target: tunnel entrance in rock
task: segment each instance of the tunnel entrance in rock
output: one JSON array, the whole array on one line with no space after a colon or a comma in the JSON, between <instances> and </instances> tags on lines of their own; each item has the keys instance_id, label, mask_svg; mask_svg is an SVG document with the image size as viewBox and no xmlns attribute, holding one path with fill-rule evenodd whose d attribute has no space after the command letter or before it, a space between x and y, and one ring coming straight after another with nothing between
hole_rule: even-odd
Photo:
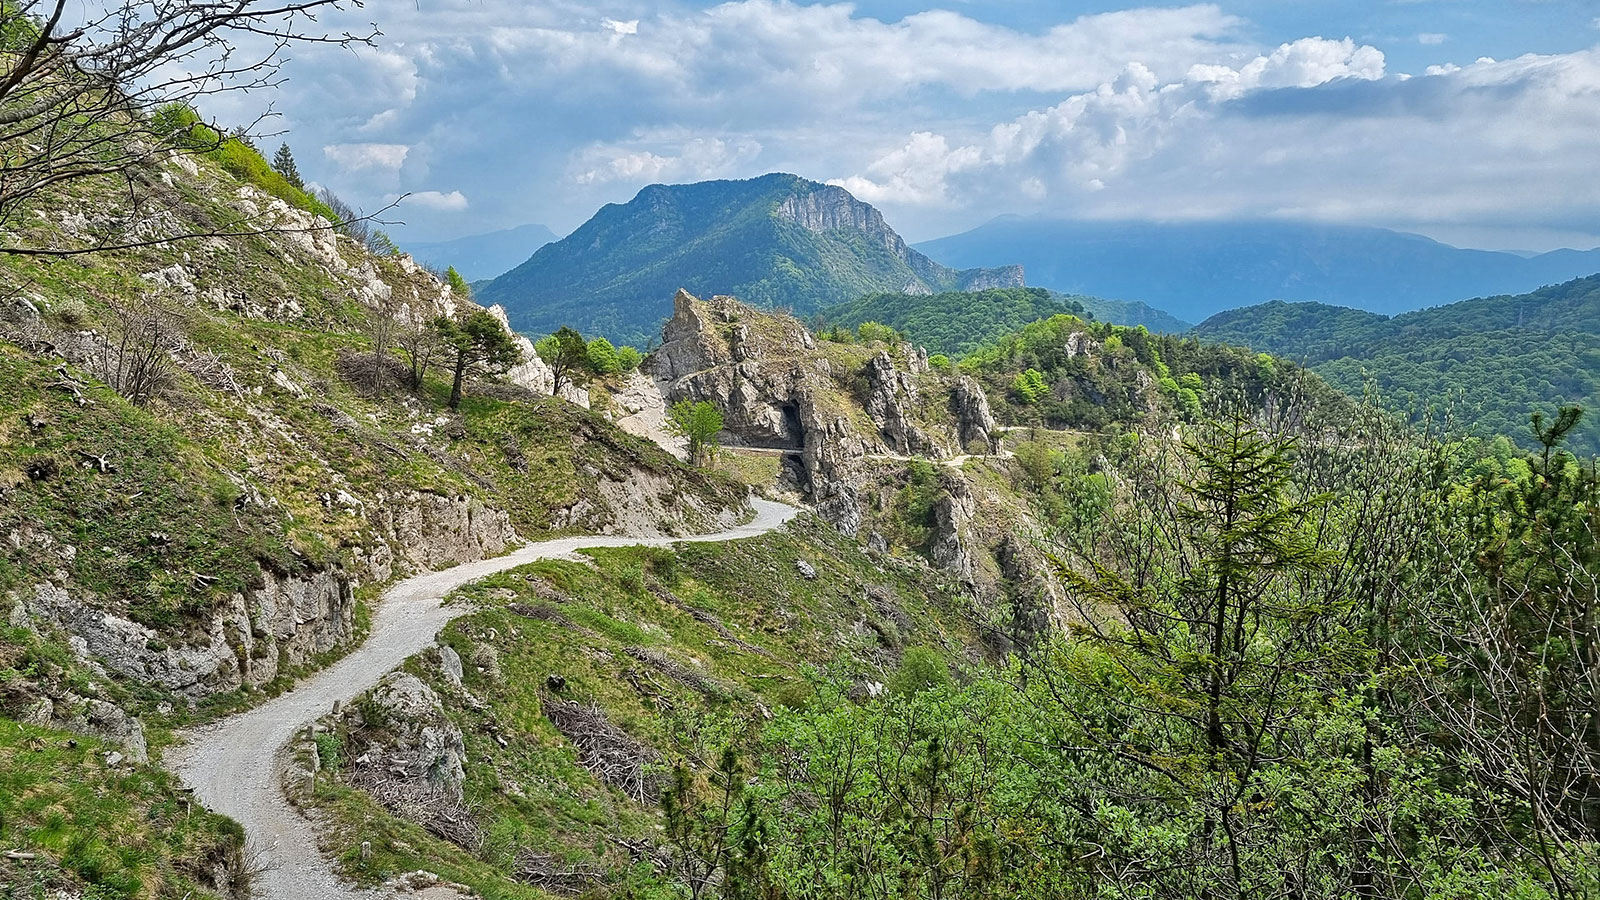
<instances>
[{"instance_id":1,"label":"tunnel entrance in rock","mask_svg":"<svg viewBox=\"0 0 1600 900\"><path fill-rule=\"evenodd\" d=\"M785 435L789 437L789 444L792 449L799 450L804 450L805 435L798 406L792 403L781 406Z\"/></svg>"}]
</instances>

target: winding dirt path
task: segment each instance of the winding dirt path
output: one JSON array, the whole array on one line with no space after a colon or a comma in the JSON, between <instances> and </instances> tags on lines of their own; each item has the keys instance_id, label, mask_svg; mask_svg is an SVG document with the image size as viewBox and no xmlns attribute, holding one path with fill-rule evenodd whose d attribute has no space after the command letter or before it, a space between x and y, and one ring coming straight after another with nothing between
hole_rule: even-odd
<instances>
[{"instance_id":1,"label":"winding dirt path","mask_svg":"<svg viewBox=\"0 0 1600 900\"><path fill-rule=\"evenodd\" d=\"M317 848L312 824L288 803L281 789L282 751L299 728L331 710L333 703L351 701L412 655L431 645L448 621L472 611L465 606L442 607L440 600L449 592L476 579L514 567L592 547L667 546L680 542L719 542L759 536L782 526L800 511L783 503L752 499L756 515L750 522L718 533L679 538L606 536L564 538L528 544L506 555L405 579L385 592L367 641L342 660L298 684L293 690L258 707L189 733L183 745L168 750L164 759L206 807L241 822L252 848L258 849L267 868L259 878L256 895L261 900L324 900L328 898L380 896L342 883Z\"/></svg>"}]
</instances>

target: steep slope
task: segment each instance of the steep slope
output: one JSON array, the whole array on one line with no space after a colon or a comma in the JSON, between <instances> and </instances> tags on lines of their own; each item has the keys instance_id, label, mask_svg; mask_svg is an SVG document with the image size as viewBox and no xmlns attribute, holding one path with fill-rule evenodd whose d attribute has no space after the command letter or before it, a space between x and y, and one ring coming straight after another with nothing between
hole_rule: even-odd
<instances>
[{"instance_id":1,"label":"steep slope","mask_svg":"<svg viewBox=\"0 0 1600 900\"><path fill-rule=\"evenodd\" d=\"M855 199L846 190L779 173L750 180L647 186L628 204L610 204L566 238L539 250L522 265L480 287L482 301L504 305L517 328L539 334L565 324L642 347L670 313L673 293L681 287L697 293L729 293L762 307L788 307L803 313L879 290L931 292L943 290L1022 286L1022 270L1016 267L957 271L940 266L906 245L876 209Z\"/></svg>"},{"instance_id":2,"label":"steep slope","mask_svg":"<svg viewBox=\"0 0 1600 900\"><path fill-rule=\"evenodd\" d=\"M542 224L528 224L517 227L440 242L402 242L402 248L420 263L439 271L452 266L469 282L491 279L508 271L527 259L531 252L560 238L552 231Z\"/></svg>"},{"instance_id":3,"label":"steep slope","mask_svg":"<svg viewBox=\"0 0 1600 900\"><path fill-rule=\"evenodd\" d=\"M1600 251L1559 251L1528 258L1509 253L1459 249L1419 236L1380 229L1271 222L1199 223L1084 222L1004 216L969 232L919 244L917 248L949 266L974 266L1001 260L1024 264L1032 284L1068 293L1138 299L1188 321L1198 321L1224 310L1271 300L1316 301L1392 315L1486 292L1520 292L1600 270Z\"/></svg>"},{"instance_id":4,"label":"steep slope","mask_svg":"<svg viewBox=\"0 0 1600 900\"><path fill-rule=\"evenodd\" d=\"M1197 326L1196 333L1206 339L1248 346L1303 361L1343 390L1359 392L1369 380L1397 407L1416 412L1451 413L1455 425L1483 435L1506 434L1526 445L1533 439L1527 423L1533 410L1551 411L1561 404L1578 403L1592 410L1600 401L1600 276L1590 276L1525 294L1482 297L1387 318L1366 312L1321 304L1269 303L1219 314ZM1573 436L1571 447L1582 454L1600 453L1600 422L1590 415Z\"/></svg>"},{"instance_id":5,"label":"steep slope","mask_svg":"<svg viewBox=\"0 0 1600 900\"><path fill-rule=\"evenodd\" d=\"M67 820L46 802L0 800L4 846L34 855L0 863L0 881L81 888L97 897L235 895L248 873L238 830L202 814L185 798L150 799L167 784L149 765L177 728L290 688L295 678L345 653L364 633L380 585L397 576L491 557L530 537L565 531L669 534L712 529L745 515L745 490L727 480L686 468L654 445L622 433L596 413L527 389L549 381L535 359L514 370L520 384L470 383L459 412L444 406L449 387L436 364L417 391L389 341L431 317L477 309L406 257L375 257L307 212L235 177L210 158L175 156L126 183L79 182L13 223L13 240L49 248L136 222L153 239L243 220L273 233L191 240L81 257L5 257L0 267L0 615L0 724L22 721L33 746L64 731L83 736L95 754L51 754L1 747L11 783L41 799L50 795L29 781L41 765L55 766L40 783L99 785L125 778L126 803L103 802ZM126 853L105 846L117 835L130 836Z\"/></svg>"}]
</instances>

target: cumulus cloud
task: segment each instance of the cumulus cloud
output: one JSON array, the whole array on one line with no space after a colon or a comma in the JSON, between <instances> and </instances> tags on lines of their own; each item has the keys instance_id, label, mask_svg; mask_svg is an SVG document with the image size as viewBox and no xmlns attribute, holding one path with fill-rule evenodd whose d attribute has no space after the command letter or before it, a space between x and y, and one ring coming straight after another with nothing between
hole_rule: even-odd
<instances>
[{"instance_id":1,"label":"cumulus cloud","mask_svg":"<svg viewBox=\"0 0 1600 900\"><path fill-rule=\"evenodd\" d=\"M1433 46L1445 43L1449 38L1448 34L1431 32L1424 32L1417 35L1417 42L1426 46Z\"/></svg>"},{"instance_id":2,"label":"cumulus cloud","mask_svg":"<svg viewBox=\"0 0 1600 900\"><path fill-rule=\"evenodd\" d=\"M741 164L755 158L762 149L760 143L750 139L690 138L677 141L660 137L643 137L629 144L598 144L585 149L575 161L572 179L579 184L589 185L616 182L636 184L679 179L700 180L736 174ZM654 145L663 152L640 148L645 144Z\"/></svg>"},{"instance_id":3,"label":"cumulus cloud","mask_svg":"<svg viewBox=\"0 0 1600 900\"><path fill-rule=\"evenodd\" d=\"M378 49L302 48L287 71L289 86L273 98L293 147L325 147L323 157L302 153L302 170L369 208L406 190L427 194L442 181L458 189L415 205L411 227L456 229L449 206L471 197L475 228L539 221L565 230L649 182L749 176L779 169L834 182L883 207L899 229L919 237L1003 212L1040 210L1089 215L1172 215L1465 216L1494 204L1500 217L1561 216L1587 199L1590 152L1574 142L1595 116L1588 53L1424 67L1434 33L1392 38L1389 47L1418 77L1394 74L1380 47L1334 34L1257 44L1262 27L1207 3L1063 17L1054 25L1025 30L996 24L983 3L877 18L848 3L777 0L438 0L330 14L326 28L357 28L374 16L385 35ZM241 123L260 109L206 110Z\"/></svg>"},{"instance_id":4,"label":"cumulus cloud","mask_svg":"<svg viewBox=\"0 0 1600 900\"><path fill-rule=\"evenodd\" d=\"M414 205L442 212L457 212L466 210L469 206L468 198L458 190L445 193L433 190L413 192L403 200L403 205Z\"/></svg>"},{"instance_id":5,"label":"cumulus cloud","mask_svg":"<svg viewBox=\"0 0 1600 900\"><path fill-rule=\"evenodd\" d=\"M346 171L358 171L372 169L395 171L403 166L410 151L410 146L403 144L364 143L332 144L322 147L325 156Z\"/></svg>"},{"instance_id":6,"label":"cumulus cloud","mask_svg":"<svg viewBox=\"0 0 1600 900\"><path fill-rule=\"evenodd\" d=\"M1600 125L1600 50L1441 67L1420 79L1383 78L1383 56L1369 47L1321 40L1287 45L1236 68L1196 67L1181 81L1163 83L1142 67L1130 66L1122 77L1049 107L997 124L980 138L963 144L922 131L840 182L889 205L994 203L1002 208L1071 208L1078 214L1167 218L1259 216L1395 223L1472 222L1488 217L1537 223L1541 216L1585 216L1600 200L1600 189L1583 174L1591 168L1590 137ZM900 171L912 161L926 177L915 181Z\"/></svg>"}]
</instances>

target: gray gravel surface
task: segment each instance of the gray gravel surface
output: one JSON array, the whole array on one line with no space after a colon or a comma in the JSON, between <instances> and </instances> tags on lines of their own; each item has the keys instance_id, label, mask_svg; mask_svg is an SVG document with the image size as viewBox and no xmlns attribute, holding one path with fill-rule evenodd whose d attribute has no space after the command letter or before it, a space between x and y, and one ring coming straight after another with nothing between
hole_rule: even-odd
<instances>
[{"instance_id":1,"label":"gray gravel surface","mask_svg":"<svg viewBox=\"0 0 1600 900\"><path fill-rule=\"evenodd\" d=\"M188 733L180 744L164 753L165 761L208 808L243 824L250 850L266 868L256 881L257 900L322 900L326 898L379 896L341 881L317 848L312 823L288 803L280 787L286 746L298 729L329 711L335 702L349 702L411 656L432 644L446 623L471 610L460 606L442 607L440 600L451 591L478 578L541 559L563 556L588 547L669 546L678 542L717 542L759 536L782 526L799 512L792 506L754 498L755 517L747 523L719 533L679 538L633 538L621 536L571 537L528 544L507 555L417 576L398 583L383 594L368 640L342 660L260 706Z\"/></svg>"}]
</instances>

